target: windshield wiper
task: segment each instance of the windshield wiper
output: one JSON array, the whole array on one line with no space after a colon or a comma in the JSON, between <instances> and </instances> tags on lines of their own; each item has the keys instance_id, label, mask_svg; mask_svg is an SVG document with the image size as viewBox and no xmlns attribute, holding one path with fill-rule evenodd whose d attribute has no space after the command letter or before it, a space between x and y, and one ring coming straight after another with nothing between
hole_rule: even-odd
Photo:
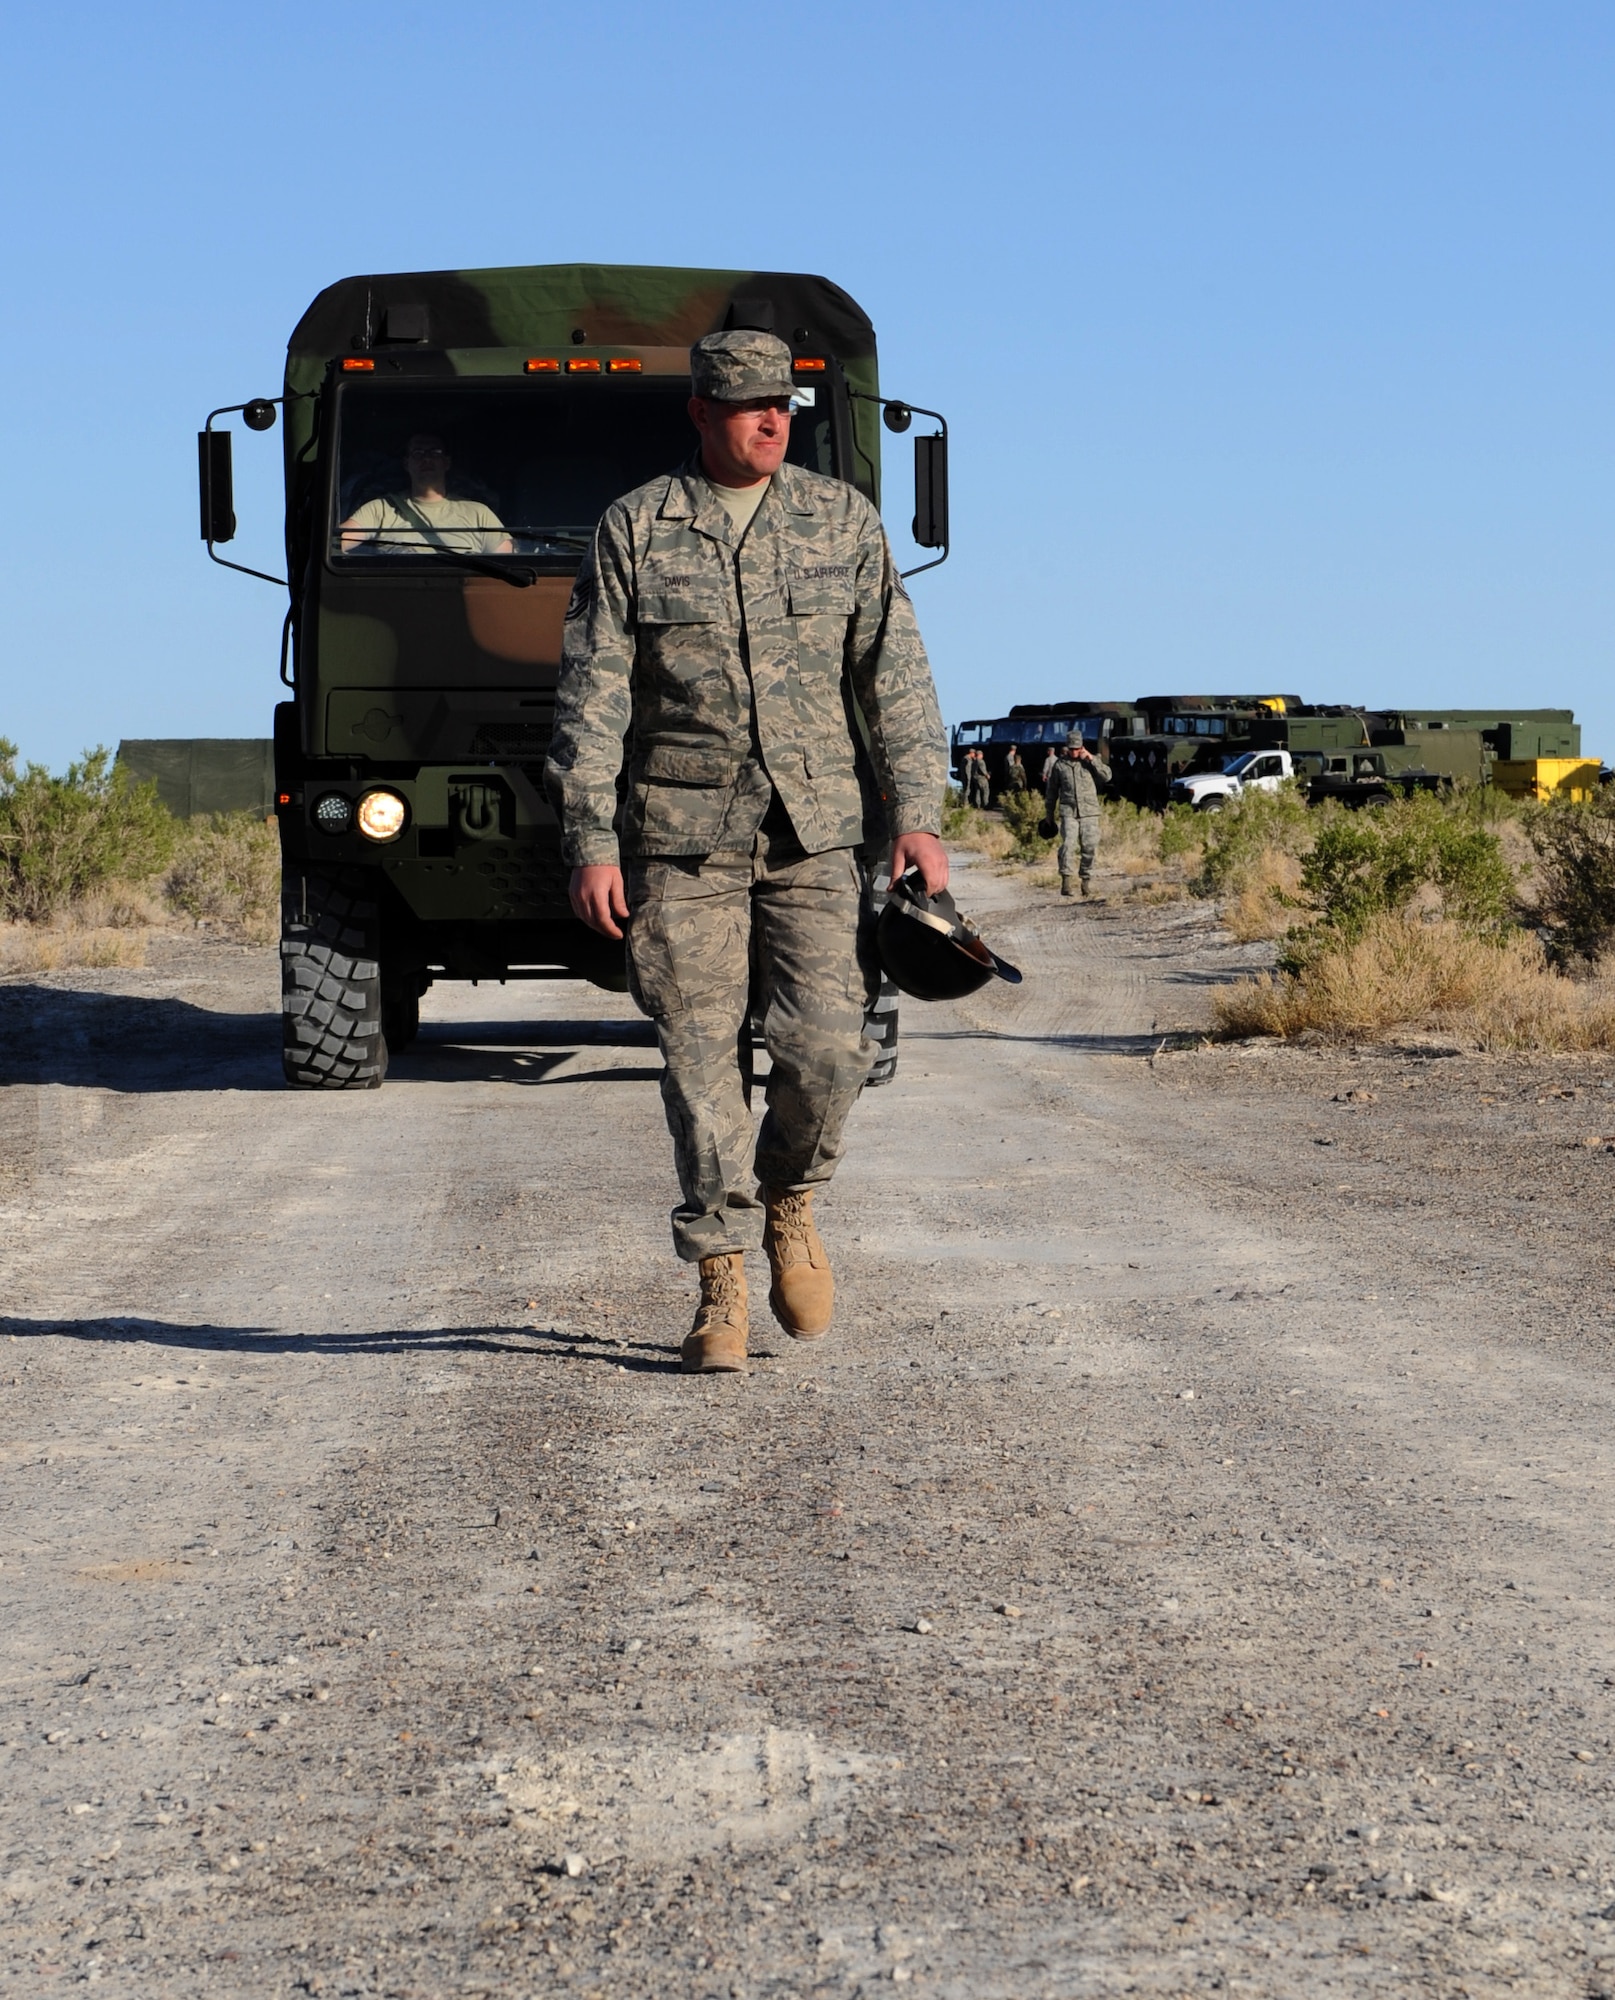
<instances>
[{"instance_id":1,"label":"windshield wiper","mask_svg":"<svg viewBox=\"0 0 1615 2000\"><path fill-rule=\"evenodd\" d=\"M539 527L527 525L512 525L505 530L509 534L549 545L571 549L587 549L592 542L593 530L564 527Z\"/></svg>"},{"instance_id":2,"label":"windshield wiper","mask_svg":"<svg viewBox=\"0 0 1615 2000\"><path fill-rule=\"evenodd\" d=\"M536 572L525 567L509 568L490 559L462 552L442 550L426 545L413 545L372 543L369 550L359 549L345 552L351 556L367 553L378 553L410 560L426 560L496 578L518 588L530 587L536 580Z\"/></svg>"}]
</instances>

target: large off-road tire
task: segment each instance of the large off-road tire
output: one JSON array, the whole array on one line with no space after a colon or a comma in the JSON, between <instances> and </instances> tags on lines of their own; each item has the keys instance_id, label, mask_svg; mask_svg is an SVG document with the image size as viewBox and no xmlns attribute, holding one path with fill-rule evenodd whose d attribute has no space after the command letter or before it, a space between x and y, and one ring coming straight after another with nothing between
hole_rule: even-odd
<instances>
[{"instance_id":1,"label":"large off-road tire","mask_svg":"<svg viewBox=\"0 0 1615 2000\"><path fill-rule=\"evenodd\" d=\"M898 1018L899 988L882 972L877 994L866 1015L864 1030L865 1037L876 1044L877 1055L863 1086L868 1089L889 1083L894 1077L898 1061Z\"/></svg>"},{"instance_id":2,"label":"large off-road tire","mask_svg":"<svg viewBox=\"0 0 1615 2000\"><path fill-rule=\"evenodd\" d=\"M380 915L373 876L359 868L291 867L283 873L281 950L282 976L283 1066L287 1082L296 1086L329 1089L379 1088L387 1068L387 1045L382 1026Z\"/></svg>"}]
</instances>

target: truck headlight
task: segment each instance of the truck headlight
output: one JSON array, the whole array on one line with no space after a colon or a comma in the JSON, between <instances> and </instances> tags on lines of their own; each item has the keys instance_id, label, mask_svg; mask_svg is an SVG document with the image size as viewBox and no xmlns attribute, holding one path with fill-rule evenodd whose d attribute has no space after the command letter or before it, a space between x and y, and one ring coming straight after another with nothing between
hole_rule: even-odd
<instances>
[{"instance_id":1,"label":"truck headlight","mask_svg":"<svg viewBox=\"0 0 1615 2000\"><path fill-rule=\"evenodd\" d=\"M314 803L311 815L315 825L322 831L334 835L348 833L353 823L353 803L347 796L334 792L323 795Z\"/></svg>"},{"instance_id":2,"label":"truck headlight","mask_svg":"<svg viewBox=\"0 0 1615 2000\"><path fill-rule=\"evenodd\" d=\"M360 833L374 842L385 843L396 839L403 832L407 818L407 808L403 799L395 793L385 790L373 790L363 795L357 809L357 822Z\"/></svg>"}]
</instances>

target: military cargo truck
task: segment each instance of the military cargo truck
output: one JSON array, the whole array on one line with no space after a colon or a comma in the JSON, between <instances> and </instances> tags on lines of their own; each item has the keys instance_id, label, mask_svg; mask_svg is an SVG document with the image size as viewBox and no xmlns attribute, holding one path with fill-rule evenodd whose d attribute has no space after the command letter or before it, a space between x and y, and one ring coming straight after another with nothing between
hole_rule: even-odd
<instances>
[{"instance_id":1,"label":"military cargo truck","mask_svg":"<svg viewBox=\"0 0 1615 2000\"><path fill-rule=\"evenodd\" d=\"M1297 701L1293 695L1160 695L1140 697L1135 705L1136 719L1124 742L1115 743L1109 760L1112 771L1111 794L1145 808L1159 809L1169 801L1175 781L1200 773L1215 773L1261 740L1262 725Z\"/></svg>"},{"instance_id":2,"label":"military cargo truck","mask_svg":"<svg viewBox=\"0 0 1615 2000\"><path fill-rule=\"evenodd\" d=\"M1487 739L1479 729L1441 722L1429 727L1411 714L1377 712L1345 706L1292 705L1288 711L1259 725L1255 738L1260 747L1289 751L1298 777L1312 803L1333 799L1348 806L1384 804L1417 791L1448 791L1457 786L1481 787L1491 781L1492 755Z\"/></svg>"},{"instance_id":3,"label":"military cargo truck","mask_svg":"<svg viewBox=\"0 0 1615 2000\"><path fill-rule=\"evenodd\" d=\"M965 753L972 748L981 748L987 763L991 790L995 799L1004 787L1007 756L1012 747L1018 750L1032 787L1037 785L1049 752L1066 743L1072 728L1080 728L1088 749L1101 756L1108 756L1108 747L1115 736L1125 736L1143 721L1131 703L1060 703L1016 705L1005 718L966 721L954 727L950 736L951 767L955 781L962 784Z\"/></svg>"},{"instance_id":4,"label":"military cargo truck","mask_svg":"<svg viewBox=\"0 0 1615 2000\"><path fill-rule=\"evenodd\" d=\"M420 998L434 980L581 977L620 990L623 951L572 917L557 822L542 790L567 598L596 521L610 501L690 456L688 346L707 332L745 326L775 331L792 346L797 391L791 462L849 481L880 503L880 429L907 430L913 409L880 393L874 331L862 308L830 281L802 274L561 265L346 278L319 293L291 335L282 395L213 411L199 440L203 535L215 560L265 576L216 552L235 535L228 415L262 431L283 411L288 607L280 671L291 695L274 713L275 790L283 860L283 1056L293 1085L373 1088L418 1028ZM915 541L947 555L946 424L915 438ZM870 1033L895 1036L894 995L884 994ZM871 827L880 822L872 772L866 771Z\"/></svg>"},{"instance_id":5,"label":"military cargo truck","mask_svg":"<svg viewBox=\"0 0 1615 2000\"><path fill-rule=\"evenodd\" d=\"M1071 727L1081 728L1088 748L1106 759L1113 773L1108 794L1156 809L1166 804L1174 779L1189 772L1216 771L1256 740L1261 723L1297 700L1292 696L1187 696L1141 697L1137 702L1093 701L1014 705L1004 717L966 721L955 727L951 739L953 773L960 778L965 751L978 747L984 751L995 796L1002 787L1004 762L1011 744L1018 749L1032 784L1037 784L1049 750L1064 743Z\"/></svg>"},{"instance_id":6,"label":"military cargo truck","mask_svg":"<svg viewBox=\"0 0 1615 2000\"><path fill-rule=\"evenodd\" d=\"M1493 710L1416 710L1390 711L1371 717L1371 730L1400 732L1394 740L1433 737L1443 732L1479 732L1493 757L1503 760L1576 759L1581 756L1581 731L1570 709Z\"/></svg>"}]
</instances>

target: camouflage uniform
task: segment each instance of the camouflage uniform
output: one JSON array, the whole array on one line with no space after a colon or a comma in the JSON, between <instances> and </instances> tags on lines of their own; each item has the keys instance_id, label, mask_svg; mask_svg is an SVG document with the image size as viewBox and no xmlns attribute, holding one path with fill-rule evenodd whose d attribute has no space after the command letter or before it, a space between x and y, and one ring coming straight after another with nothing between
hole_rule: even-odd
<instances>
[{"instance_id":1,"label":"camouflage uniform","mask_svg":"<svg viewBox=\"0 0 1615 2000\"><path fill-rule=\"evenodd\" d=\"M1060 834L1058 869L1063 878L1078 872L1073 865L1080 849L1080 880L1085 886L1091 879L1099 842L1101 811L1095 778L1107 783L1111 780L1111 768L1096 756L1089 763L1059 755L1048 774L1045 797L1048 814L1058 819Z\"/></svg>"},{"instance_id":2,"label":"camouflage uniform","mask_svg":"<svg viewBox=\"0 0 1615 2000\"><path fill-rule=\"evenodd\" d=\"M967 765L966 778L966 804L985 809L990 805L990 777L983 755L973 752Z\"/></svg>"},{"instance_id":3,"label":"camouflage uniform","mask_svg":"<svg viewBox=\"0 0 1615 2000\"><path fill-rule=\"evenodd\" d=\"M628 963L635 1001L656 1023L667 1070L662 1086L683 1197L672 1218L677 1252L689 1261L757 1247L763 1219L750 1174L751 1128L737 1053L754 963L772 1069L754 1171L765 1184L802 1189L829 1180L841 1151L843 1125L875 1051L862 1037L873 972L858 950L861 886L854 848L911 831L937 832L946 771L944 735L925 651L877 513L849 484L782 464L743 538L702 474L699 456L614 503L600 522L569 606L547 785L562 819L565 858L572 866L622 862L629 908ZM691 360L697 392L736 402L790 385L789 350L770 335L731 334L701 342ZM852 716L853 699L870 729L867 755ZM702 363L717 346L716 387Z\"/></svg>"},{"instance_id":4,"label":"camouflage uniform","mask_svg":"<svg viewBox=\"0 0 1615 2000\"><path fill-rule=\"evenodd\" d=\"M1004 770L1005 786L1012 792L1017 794L1024 793L1028 788L1028 779L1025 767L1017 750L1012 746L1006 756Z\"/></svg>"}]
</instances>

